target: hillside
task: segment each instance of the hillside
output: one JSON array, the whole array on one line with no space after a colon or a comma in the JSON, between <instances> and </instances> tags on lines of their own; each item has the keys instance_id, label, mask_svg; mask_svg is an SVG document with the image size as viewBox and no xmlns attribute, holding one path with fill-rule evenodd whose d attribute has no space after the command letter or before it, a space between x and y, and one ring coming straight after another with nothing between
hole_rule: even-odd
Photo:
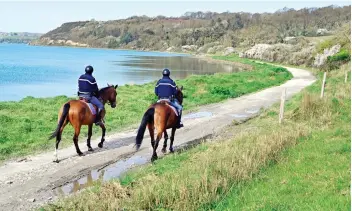
<instances>
[{"instance_id":1,"label":"hillside","mask_svg":"<svg viewBox=\"0 0 352 211\"><path fill-rule=\"evenodd\" d=\"M188 12L180 17L168 17L160 16L152 18L145 16L135 16L122 20L100 21L95 20L64 23L59 27L45 34L39 39L30 43L33 45L62 45L87 47L117 48L147 50L176 51L181 51L203 53L211 53L222 52L229 53L246 49L259 43L271 44L292 42L292 38L301 37L305 38L328 35L333 33L346 23L350 23L351 10L351 6L338 7L334 6L320 8L308 8L297 10L286 8L280 10L274 13L250 13L242 12L238 13Z\"/></svg>"},{"instance_id":2,"label":"hillside","mask_svg":"<svg viewBox=\"0 0 352 211\"><path fill-rule=\"evenodd\" d=\"M20 32L0 32L0 43L29 43L34 40L39 38L42 34L38 33Z\"/></svg>"}]
</instances>

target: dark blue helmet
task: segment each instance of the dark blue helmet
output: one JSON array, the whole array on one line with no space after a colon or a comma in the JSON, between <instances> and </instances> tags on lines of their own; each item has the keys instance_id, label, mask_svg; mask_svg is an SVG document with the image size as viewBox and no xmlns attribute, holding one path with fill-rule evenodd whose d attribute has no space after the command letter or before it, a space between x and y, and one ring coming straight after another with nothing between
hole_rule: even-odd
<instances>
[{"instance_id":1,"label":"dark blue helmet","mask_svg":"<svg viewBox=\"0 0 352 211\"><path fill-rule=\"evenodd\" d=\"M164 75L162 76L170 76L170 70L168 69L164 69L162 74Z\"/></svg>"},{"instance_id":2,"label":"dark blue helmet","mask_svg":"<svg viewBox=\"0 0 352 211\"><path fill-rule=\"evenodd\" d=\"M85 68L85 72L88 74L92 74L94 70L92 66L88 65L90 66L88 66Z\"/></svg>"}]
</instances>

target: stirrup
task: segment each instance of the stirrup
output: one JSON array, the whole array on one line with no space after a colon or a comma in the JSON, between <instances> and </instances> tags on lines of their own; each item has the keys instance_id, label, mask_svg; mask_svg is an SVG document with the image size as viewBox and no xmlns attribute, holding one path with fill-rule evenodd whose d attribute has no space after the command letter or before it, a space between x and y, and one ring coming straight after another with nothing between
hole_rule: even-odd
<instances>
[{"instance_id":1,"label":"stirrup","mask_svg":"<svg viewBox=\"0 0 352 211\"><path fill-rule=\"evenodd\" d=\"M178 129L184 127L183 123L181 121L177 126L176 128Z\"/></svg>"}]
</instances>

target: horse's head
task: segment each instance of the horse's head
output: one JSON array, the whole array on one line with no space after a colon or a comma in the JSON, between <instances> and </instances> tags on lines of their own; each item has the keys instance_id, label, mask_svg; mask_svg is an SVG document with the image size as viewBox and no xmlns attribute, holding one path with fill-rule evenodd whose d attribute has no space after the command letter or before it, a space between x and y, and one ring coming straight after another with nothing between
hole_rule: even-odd
<instances>
[{"instance_id":1,"label":"horse's head","mask_svg":"<svg viewBox=\"0 0 352 211\"><path fill-rule=\"evenodd\" d=\"M116 88L117 90L118 85L109 85L108 83L108 86L104 88L102 88L99 92L100 97L103 99L103 103L105 104L106 102L111 105L112 108L115 108L116 106L116 99L117 93Z\"/></svg>"},{"instance_id":2,"label":"horse's head","mask_svg":"<svg viewBox=\"0 0 352 211\"><path fill-rule=\"evenodd\" d=\"M183 96L182 89L183 91L183 86L179 87L181 88L176 87L177 91L176 92L176 96L175 97L182 106L183 100Z\"/></svg>"}]
</instances>

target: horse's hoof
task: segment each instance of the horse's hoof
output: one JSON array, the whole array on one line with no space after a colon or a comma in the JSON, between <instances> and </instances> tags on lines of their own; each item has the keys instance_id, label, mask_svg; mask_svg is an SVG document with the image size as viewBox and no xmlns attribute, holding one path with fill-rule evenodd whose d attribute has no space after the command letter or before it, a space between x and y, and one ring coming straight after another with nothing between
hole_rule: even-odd
<instances>
[{"instance_id":1,"label":"horse's hoof","mask_svg":"<svg viewBox=\"0 0 352 211\"><path fill-rule=\"evenodd\" d=\"M88 151L93 152L94 151L93 148L89 147L88 150Z\"/></svg>"},{"instance_id":2,"label":"horse's hoof","mask_svg":"<svg viewBox=\"0 0 352 211\"><path fill-rule=\"evenodd\" d=\"M158 159L158 156L157 155L153 155L151 159L151 162L153 162Z\"/></svg>"},{"instance_id":3,"label":"horse's hoof","mask_svg":"<svg viewBox=\"0 0 352 211\"><path fill-rule=\"evenodd\" d=\"M85 155L81 152L77 153L79 156L83 156Z\"/></svg>"},{"instance_id":4,"label":"horse's hoof","mask_svg":"<svg viewBox=\"0 0 352 211\"><path fill-rule=\"evenodd\" d=\"M60 160L56 159L52 161L55 163L59 163L59 161Z\"/></svg>"},{"instance_id":5,"label":"horse's hoof","mask_svg":"<svg viewBox=\"0 0 352 211\"><path fill-rule=\"evenodd\" d=\"M100 142L98 145L99 148L102 148L103 146L102 142L101 144Z\"/></svg>"},{"instance_id":6,"label":"horse's hoof","mask_svg":"<svg viewBox=\"0 0 352 211\"><path fill-rule=\"evenodd\" d=\"M166 148L162 148L161 152L162 150L162 153L166 153Z\"/></svg>"},{"instance_id":7,"label":"horse's hoof","mask_svg":"<svg viewBox=\"0 0 352 211\"><path fill-rule=\"evenodd\" d=\"M136 144L135 147L137 152L140 148L142 146L140 144Z\"/></svg>"},{"instance_id":8,"label":"horse's hoof","mask_svg":"<svg viewBox=\"0 0 352 211\"><path fill-rule=\"evenodd\" d=\"M170 153L174 153L174 149L172 148L169 149Z\"/></svg>"}]
</instances>

